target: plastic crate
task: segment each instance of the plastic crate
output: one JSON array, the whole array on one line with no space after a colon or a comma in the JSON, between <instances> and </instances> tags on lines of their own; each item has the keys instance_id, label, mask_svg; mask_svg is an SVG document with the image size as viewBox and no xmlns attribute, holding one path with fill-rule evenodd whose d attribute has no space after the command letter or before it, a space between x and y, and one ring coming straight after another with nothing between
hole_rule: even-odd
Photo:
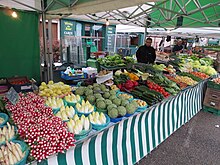
<instances>
[{"instance_id":1,"label":"plastic crate","mask_svg":"<svg viewBox=\"0 0 220 165\"><path fill-rule=\"evenodd\" d=\"M15 91L19 93L20 92L29 92L33 91L32 87L32 83L30 81L26 76L21 76L23 77L17 77L7 78L7 82L10 89L12 86L15 90ZM21 84L15 84L13 83L18 83L21 82L25 82Z\"/></svg>"},{"instance_id":2,"label":"plastic crate","mask_svg":"<svg viewBox=\"0 0 220 165\"><path fill-rule=\"evenodd\" d=\"M92 124L92 128L96 130L100 130L105 128L106 127L107 127L110 122L110 118L107 116L109 115L105 115L106 119L106 123L104 124L96 124L90 123Z\"/></svg>"},{"instance_id":3,"label":"plastic crate","mask_svg":"<svg viewBox=\"0 0 220 165\"><path fill-rule=\"evenodd\" d=\"M87 73L85 73L78 75L73 76L69 76L62 71L61 72L61 78L65 80L73 80L86 79L87 77Z\"/></svg>"},{"instance_id":4,"label":"plastic crate","mask_svg":"<svg viewBox=\"0 0 220 165\"><path fill-rule=\"evenodd\" d=\"M203 106L203 111L208 112L214 114L218 116L220 116L220 110L206 106Z\"/></svg>"},{"instance_id":5,"label":"plastic crate","mask_svg":"<svg viewBox=\"0 0 220 165\"><path fill-rule=\"evenodd\" d=\"M207 87L210 88L211 88L215 89L220 90L220 84L217 84L212 81L208 81L207 83Z\"/></svg>"}]
</instances>

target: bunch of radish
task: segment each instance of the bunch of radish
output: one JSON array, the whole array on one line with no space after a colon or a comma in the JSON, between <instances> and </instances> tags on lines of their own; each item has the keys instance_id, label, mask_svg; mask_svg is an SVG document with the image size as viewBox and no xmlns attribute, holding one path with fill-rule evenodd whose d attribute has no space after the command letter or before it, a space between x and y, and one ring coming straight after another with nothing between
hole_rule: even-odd
<instances>
[{"instance_id":1,"label":"bunch of radish","mask_svg":"<svg viewBox=\"0 0 220 165\"><path fill-rule=\"evenodd\" d=\"M67 125L63 123L61 119L53 115L52 108L44 106L45 102L42 98L38 96L33 93L27 93L26 95L18 93L20 97L17 104L13 105L9 102L7 102L6 108L11 112L13 120L18 127L18 132L21 138L23 138L28 144L31 148L31 154L35 159L39 161L46 158L49 156L58 152L63 152L68 149L72 146L74 146L74 134L67 131Z\"/></svg>"}]
</instances>

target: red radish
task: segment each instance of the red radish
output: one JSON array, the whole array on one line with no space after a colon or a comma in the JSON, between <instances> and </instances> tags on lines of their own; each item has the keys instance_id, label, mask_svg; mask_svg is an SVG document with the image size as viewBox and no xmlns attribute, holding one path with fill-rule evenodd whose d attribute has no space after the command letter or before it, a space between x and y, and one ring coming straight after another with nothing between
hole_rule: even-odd
<instances>
[{"instance_id":1,"label":"red radish","mask_svg":"<svg viewBox=\"0 0 220 165\"><path fill-rule=\"evenodd\" d=\"M57 152L63 152L73 146L74 139L74 135L67 131L67 127L60 118L54 116L51 108L45 106L45 101L41 98L33 93L28 93L26 95L19 93L20 98L17 104L13 105L9 102L7 102L6 108L11 112L13 120L18 127L18 132L21 138L23 138L25 142L27 142L31 148L31 154L36 160L40 161ZM5 101L9 101L5 98L4 99Z\"/></svg>"}]
</instances>

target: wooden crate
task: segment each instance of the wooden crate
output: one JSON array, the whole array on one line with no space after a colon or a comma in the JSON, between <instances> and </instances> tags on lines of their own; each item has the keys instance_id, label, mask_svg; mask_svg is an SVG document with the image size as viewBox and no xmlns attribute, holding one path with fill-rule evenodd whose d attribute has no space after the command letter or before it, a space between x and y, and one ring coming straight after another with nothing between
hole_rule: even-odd
<instances>
[{"instance_id":1,"label":"wooden crate","mask_svg":"<svg viewBox=\"0 0 220 165\"><path fill-rule=\"evenodd\" d=\"M220 110L220 90L216 90L215 88L207 88L207 90L205 96L204 102L203 105L205 105L205 106L213 108L217 110Z\"/></svg>"}]
</instances>

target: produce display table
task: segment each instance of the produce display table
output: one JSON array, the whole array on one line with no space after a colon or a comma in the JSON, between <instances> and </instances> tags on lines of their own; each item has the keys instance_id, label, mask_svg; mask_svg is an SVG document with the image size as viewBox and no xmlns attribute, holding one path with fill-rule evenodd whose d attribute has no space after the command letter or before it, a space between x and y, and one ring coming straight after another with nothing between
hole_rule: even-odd
<instances>
[{"instance_id":1,"label":"produce display table","mask_svg":"<svg viewBox=\"0 0 220 165\"><path fill-rule=\"evenodd\" d=\"M76 143L76 146L72 148L65 153L61 153L54 155L39 163L34 163L32 164L45 165L72 165L76 164L78 165L85 164L83 165L110 164L108 165L117 164L133 164L137 162L149 153L173 133L179 128L186 123L202 109L203 96L206 79L198 84L181 92L177 95L154 106L150 107L149 111L147 111L126 119L102 131L97 134L82 141Z\"/></svg>"},{"instance_id":2,"label":"produce display table","mask_svg":"<svg viewBox=\"0 0 220 165\"><path fill-rule=\"evenodd\" d=\"M100 65L101 69L108 70L112 70L110 71L114 70L125 69L128 68L126 66L122 66L110 67L106 67L102 65Z\"/></svg>"}]
</instances>

